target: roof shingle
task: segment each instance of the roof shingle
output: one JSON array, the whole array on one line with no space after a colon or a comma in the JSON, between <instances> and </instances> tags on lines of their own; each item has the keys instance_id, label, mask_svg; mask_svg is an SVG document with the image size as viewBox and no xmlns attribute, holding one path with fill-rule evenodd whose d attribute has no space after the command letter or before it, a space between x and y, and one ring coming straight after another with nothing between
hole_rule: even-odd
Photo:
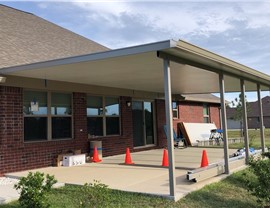
<instances>
[{"instance_id":1,"label":"roof shingle","mask_svg":"<svg viewBox=\"0 0 270 208\"><path fill-rule=\"evenodd\" d=\"M13 66L33 63L68 57L87 54L109 50L108 48L63 28L45 20L33 14L25 12L9 7L0 4L0 69Z\"/></svg>"}]
</instances>

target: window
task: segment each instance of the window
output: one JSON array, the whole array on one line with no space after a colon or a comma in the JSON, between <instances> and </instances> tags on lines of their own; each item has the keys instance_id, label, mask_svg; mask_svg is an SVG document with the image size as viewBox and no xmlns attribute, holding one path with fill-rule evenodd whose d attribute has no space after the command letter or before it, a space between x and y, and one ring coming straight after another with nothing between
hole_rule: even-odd
<instances>
[{"instance_id":1,"label":"window","mask_svg":"<svg viewBox=\"0 0 270 208\"><path fill-rule=\"evenodd\" d=\"M203 117L204 123L210 123L209 110L209 108L208 104L203 104Z\"/></svg>"},{"instance_id":2,"label":"window","mask_svg":"<svg viewBox=\"0 0 270 208\"><path fill-rule=\"evenodd\" d=\"M173 101L172 104L172 114L174 119L178 119L178 107L177 102Z\"/></svg>"},{"instance_id":3,"label":"window","mask_svg":"<svg viewBox=\"0 0 270 208\"><path fill-rule=\"evenodd\" d=\"M90 96L88 96L87 99L87 122L88 134L91 136L102 136L115 135L119 135L120 131L119 109L119 99L115 97Z\"/></svg>"},{"instance_id":4,"label":"window","mask_svg":"<svg viewBox=\"0 0 270 208\"><path fill-rule=\"evenodd\" d=\"M71 104L72 98L71 94L65 93L52 93L33 91L24 91L23 105L24 121L24 141L31 141L48 140L55 139L72 138L72 117Z\"/></svg>"},{"instance_id":5,"label":"window","mask_svg":"<svg viewBox=\"0 0 270 208\"><path fill-rule=\"evenodd\" d=\"M71 94L55 93L51 93L51 103L52 129L52 139L71 138L72 121L71 110Z\"/></svg>"},{"instance_id":6,"label":"window","mask_svg":"<svg viewBox=\"0 0 270 208\"><path fill-rule=\"evenodd\" d=\"M45 92L41 92L28 91L24 92L23 106L24 120L24 140L26 141L43 140L47 140L47 126L48 116L47 97L47 93Z\"/></svg>"}]
</instances>

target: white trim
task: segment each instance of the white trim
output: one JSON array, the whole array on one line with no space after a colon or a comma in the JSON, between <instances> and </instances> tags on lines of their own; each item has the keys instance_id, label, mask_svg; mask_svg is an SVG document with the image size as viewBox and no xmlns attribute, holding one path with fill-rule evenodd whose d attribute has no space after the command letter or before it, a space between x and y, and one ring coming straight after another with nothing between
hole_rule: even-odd
<instances>
[{"instance_id":1,"label":"white trim","mask_svg":"<svg viewBox=\"0 0 270 208\"><path fill-rule=\"evenodd\" d=\"M12 67L4 68L0 70L1 74L8 74L13 72L38 69L55 66L69 64L73 64L81 62L91 61L95 61L105 59L118 57L131 55L149 52L154 51L167 49L173 47L177 46L177 42L172 40L167 40L159 42L153 43L152 43L136 46L118 49L102 52L85 55L71 57L42 62L35 63L31 64L16 66Z\"/></svg>"}]
</instances>

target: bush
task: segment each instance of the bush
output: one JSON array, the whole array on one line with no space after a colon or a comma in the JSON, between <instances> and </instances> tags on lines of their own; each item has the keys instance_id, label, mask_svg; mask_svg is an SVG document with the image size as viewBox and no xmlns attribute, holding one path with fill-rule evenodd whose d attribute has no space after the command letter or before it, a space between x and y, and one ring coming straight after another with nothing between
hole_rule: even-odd
<instances>
[{"instance_id":1,"label":"bush","mask_svg":"<svg viewBox=\"0 0 270 208\"><path fill-rule=\"evenodd\" d=\"M109 190L107 185L103 184L96 180L94 180L94 183L89 183L83 184L85 185L81 187L81 198L79 200L80 207L86 208L84 207L109 207L109 203L111 190L110 189Z\"/></svg>"},{"instance_id":2,"label":"bush","mask_svg":"<svg viewBox=\"0 0 270 208\"><path fill-rule=\"evenodd\" d=\"M264 159L264 155L260 158L258 159L251 158L249 164L250 169L251 173L255 176L253 180L249 180L247 177L247 183L248 189L251 193L253 195L257 197L257 201L263 206L270 205L270 159ZM269 152L268 154L264 154L267 156L269 156Z\"/></svg>"},{"instance_id":3,"label":"bush","mask_svg":"<svg viewBox=\"0 0 270 208\"><path fill-rule=\"evenodd\" d=\"M15 189L20 191L19 204L20 202L21 207L30 208L46 208L50 206L47 200L47 195L51 190L52 186L57 182L54 177L47 174L45 179L44 174L44 173L37 172L35 173L29 172L28 176L27 177L23 177L19 180L18 184L15 184L14 187Z\"/></svg>"}]
</instances>

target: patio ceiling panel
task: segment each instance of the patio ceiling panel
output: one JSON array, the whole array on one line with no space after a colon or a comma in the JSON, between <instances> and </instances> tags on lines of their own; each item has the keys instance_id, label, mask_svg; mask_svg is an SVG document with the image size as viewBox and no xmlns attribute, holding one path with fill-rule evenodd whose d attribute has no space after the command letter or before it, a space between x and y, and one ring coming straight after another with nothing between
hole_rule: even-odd
<instances>
[{"instance_id":1,"label":"patio ceiling panel","mask_svg":"<svg viewBox=\"0 0 270 208\"><path fill-rule=\"evenodd\" d=\"M1 69L1 74L42 79L94 85L98 86L102 86L162 93L164 92L163 67L162 59L156 56L159 55L168 56L171 61L171 68L172 90L172 94L187 93L210 93L219 92L219 82L218 73L225 73L225 80L226 92L240 92L240 77L255 83L260 83L263 90L269 90L270 84L270 79L268 75L259 72L195 46L183 41L164 41L156 43L133 47L109 51L77 57L73 57L28 65ZM256 91L255 85L249 82L246 85L246 91Z\"/></svg>"},{"instance_id":2,"label":"patio ceiling panel","mask_svg":"<svg viewBox=\"0 0 270 208\"><path fill-rule=\"evenodd\" d=\"M158 52L158 56L161 58L166 58L172 61L179 63L184 64L208 71L212 71L216 73L222 73L225 75L225 79L226 83L230 83L226 90L233 92L234 91L240 91L239 85L237 80L241 79L248 80L254 83L259 83L263 86L263 90L269 90L270 82L270 76L238 63L221 56L186 42L182 41L178 41L175 47L163 50ZM249 84L246 89L248 91L256 91L256 88ZM218 82L218 78L216 81Z\"/></svg>"},{"instance_id":3,"label":"patio ceiling panel","mask_svg":"<svg viewBox=\"0 0 270 208\"><path fill-rule=\"evenodd\" d=\"M11 73L13 75L25 77L39 78L44 79L77 83L111 87L135 90L141 90L153 92L163 92L163 75L162 60L156 57L156 52L149 52L128 56L111 58L93 61L89 61L71 64L60 65L34 69L19 71Z\"/></svg>"}]
</instances>

